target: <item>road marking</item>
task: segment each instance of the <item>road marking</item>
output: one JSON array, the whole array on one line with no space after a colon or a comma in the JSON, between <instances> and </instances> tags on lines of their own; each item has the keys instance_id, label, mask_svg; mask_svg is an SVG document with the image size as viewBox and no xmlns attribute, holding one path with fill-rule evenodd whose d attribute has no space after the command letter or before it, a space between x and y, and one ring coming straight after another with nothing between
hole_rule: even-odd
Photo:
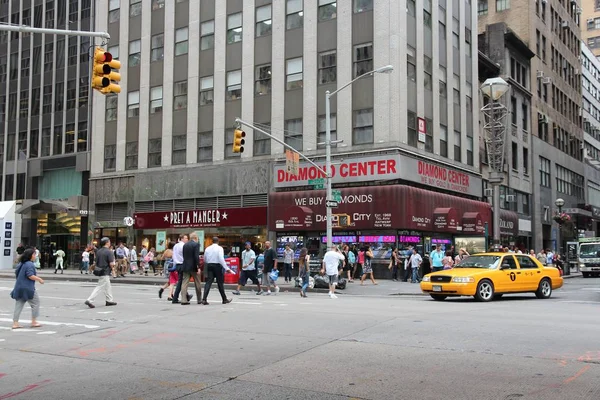
<instances>
[{"instance_id":1,"label":"road marking","mask_svg":"<svg viewBox=\"0 0 600 400\"><path fill-rule=\"evenodd\" d=\"M39 332L38 335L47 335L54 334L57 332L53 331L41 331L43 332Z\"/></svg>"},{"instance_id":2,"label":"road marking","mask_svg":"<svg viewBox=\"0 0 600 400\"><path fill-rule=\"evenodd\" d=\"M235 304L239 304L254 305L261 305L264 303L258 302L249 302L239 301L235 301Z\"/></svg>"},{"instance_id":3,"label":"road marking","mask_svg":"<svg viewBox=\"0 0 600 400\"><path fill-rule=\"evenodd\" d=\"M587 365L582 368L575 374L572 376L564 380L565 385L566 384L570 383L578 378L590 369L590 367L591 366Z\"/></svg>"},{"instance_id":4,"label":"road marking","mask_svg":"<svg viewBox=\"0 0 600 400\"><path fill-rule=\"evenodd\" d=\"M109 314L114 312L112 311L100 311L96 313L100 314Z\"/></svg>"},{"instance_id":5,"label":"road marking","mask_svg":"<svg viewBox=\"0 0 600 400\"><path fill-rule=\"evenodd\" d=\"M88 329L95 329L100 327L101 326L84 324L70 323L64 322L42 321L37 321L41 324L43 324L53 326L57 326L78 327L82 327ZM6 318L0 318L0 322L13 322L12 319Z\"/></svg>"}]
</instances>

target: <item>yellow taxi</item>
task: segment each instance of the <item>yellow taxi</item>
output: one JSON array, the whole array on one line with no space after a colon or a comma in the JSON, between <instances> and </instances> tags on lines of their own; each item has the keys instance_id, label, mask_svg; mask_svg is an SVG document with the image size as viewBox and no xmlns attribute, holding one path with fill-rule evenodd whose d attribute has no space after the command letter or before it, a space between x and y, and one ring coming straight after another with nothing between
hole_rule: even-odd
<instances>
[{"instance_id":1,"label":"yellow taxi","mask_svg":"<svg viewBox=\"0 0 600 400\"><path fill-rule=\"evenodd\" d=\"M550 298L553 290L562 287L563 280L558 269L553 267L545 267L536 259L528 255L511 253L482 253L469 256L456 265L452 269L434 272L424 276L420 285L423 292L430 294L433 299L440 301L452 296L474 296L477 300L485 302L500 298L503 294L516 293L534 293L540 299Z\"/></svg>"}]
</instances>

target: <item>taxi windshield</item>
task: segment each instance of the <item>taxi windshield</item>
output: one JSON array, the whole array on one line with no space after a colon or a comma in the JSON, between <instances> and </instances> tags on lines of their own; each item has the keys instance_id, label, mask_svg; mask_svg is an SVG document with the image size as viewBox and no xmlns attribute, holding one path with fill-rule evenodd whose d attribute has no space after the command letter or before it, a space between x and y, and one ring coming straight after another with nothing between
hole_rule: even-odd
<instances>
[{"instance_id":1,"label":"taxi windshield","mask_svg":"<svg viewBox=\"0 0 600 400\"><path fill-rule=\"evenodd\" d=\"M600 252L600 243L593 243L585 244L587 243L582 243L581 245L580 243L579 256L581 258L598 258L598 252Z\"/></svg>"},{"instance_id":2,"label":"taxi windshield","mask_svg":"<svg viewBox=\"0 0 600 400\"><path fill-rule=\"evenodd\" d=\"M470 256L464 259L458 264L453 268L472 268L493 269L497 268L501 256L489 255L473 255L475 256Z\"/></svg>"}]
</instances>

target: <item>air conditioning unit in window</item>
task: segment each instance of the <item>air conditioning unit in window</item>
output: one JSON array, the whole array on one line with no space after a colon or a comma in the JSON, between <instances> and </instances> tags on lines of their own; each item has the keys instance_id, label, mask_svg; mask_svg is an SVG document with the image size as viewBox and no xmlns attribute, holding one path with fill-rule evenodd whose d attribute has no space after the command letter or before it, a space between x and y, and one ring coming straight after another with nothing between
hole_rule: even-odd
<instances>
[{"instance_id":1,"label":"air conditioning unit in window","mask_svg":"<svg viewBox=\"0 0 600 400\"><path fill-rule=\"evenodd\" d=\"M562 21L562 27L565 29L569 28L569 26L568 21Z\"/></svg>"},{"instance_id":2,"label":"air conditioning unit in window","mask_svg":"<svg viewBox=\"0 0 600 400\"><path fill-rule=\"evenodd\" d=\"M516 200L516 196L514 195L507 195L505 196L506 202L512 203L510 202L515 202Z\"/></svg>"},{"instance_id":3,"label":"air conditioning unit in window","mask_svg":"<svg viewBox=\"0 0 600 400\"><path fill-rule=\"evenodd\" d=\"M493 197L494 191L492 188L488 188L484 190L484 196L487 197Z\"/></svg>"},{"instance_id":4,"label":"air conditioning unit in window","mask_svg":"<svg viewBox=\"0 0 600 400\"><path fill-rule=\"evenodd\" d=\"M541 0L542 4L545 4L543 5L547 4L547 0L542 0L542 2Z\"/></svg>"},{"instance_id":5,"label":"air conditioning unit in window","mask_svg":"<svg viewBox=\"0 0 600 400\"><path fill-rule=\"evenodd\" d=\"M552 82L550 77L547 77L543 79L542 83L546 85L550 84Z\"/></svg>"},{"instance_id":6,"label":"air conditioning unit in window","mask_svg":"<svg viewBox=\"0 0 600 400\"><path fill-rule=\"evenodd\" d=\"M537 71L536 76L539 80L540 79L544 77L544 72L542 71Z\"/></svg>"}]
</instances>

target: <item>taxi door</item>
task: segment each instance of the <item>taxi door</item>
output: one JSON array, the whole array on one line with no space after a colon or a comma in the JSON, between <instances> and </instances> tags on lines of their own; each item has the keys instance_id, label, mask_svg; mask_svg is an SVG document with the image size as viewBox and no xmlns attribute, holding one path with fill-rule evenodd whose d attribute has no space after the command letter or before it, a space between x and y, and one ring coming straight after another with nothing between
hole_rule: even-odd
<instances>
[{"instance_id":1,"label":"taxi door","mask_svg":"<svg viewBox=\"0 0 600 400\"><path fill-rule=\"evenodd\" d=\"M516 255L519 266L520 277L522 277L522 291L533 291L537 290L540 281L542 277L542 270L538 266L529 256L525 255Z\"/></svg>"},{"instance_id":2,"label":"taxi door","mask_svg":"<svg viewBox=\"0 0 600 400\"><path fill-rule=\"evenodd\" d=\"M522 279L519 279L520 273L516 260L512 254L507 254L501 259L500 269L498 269L494 282L496 292L507 293L520 291L520 286Z\"/></svg>"}]
</instances>

